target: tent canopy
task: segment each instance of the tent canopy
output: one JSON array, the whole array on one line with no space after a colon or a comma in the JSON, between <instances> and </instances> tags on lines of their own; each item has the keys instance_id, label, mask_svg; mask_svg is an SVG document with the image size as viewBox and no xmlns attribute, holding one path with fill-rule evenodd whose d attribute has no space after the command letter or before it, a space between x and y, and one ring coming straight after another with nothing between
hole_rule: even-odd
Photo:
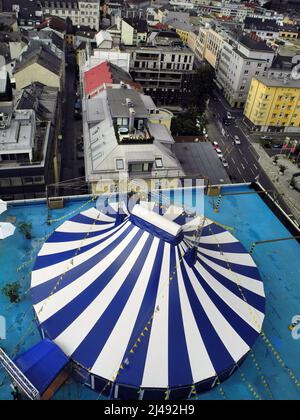
<instances>
[{"instance_id":1,"label":"tent canopy","mask_svg":"<svg viewBox=\"0 0 300 420\"><path fill-rule=\"evenodd\" d=\"M116 206L109 204L104 214L93 207L61 225L46 242L39 253L32 276L32 293L35 311L44 334L51 339L71 358L96 377L128 386L149 389L176 389L209 380L230 371L244 358L260 334L265 315L265 299L264 288L256 265L241 243L222 227L203 217L189 219L183 210L172 206L161 215L161 208L154 204L141 202L128 217L117 217ZM195 236L195 232L201 226L200 242Z\"/></svg>"}]
</instances>

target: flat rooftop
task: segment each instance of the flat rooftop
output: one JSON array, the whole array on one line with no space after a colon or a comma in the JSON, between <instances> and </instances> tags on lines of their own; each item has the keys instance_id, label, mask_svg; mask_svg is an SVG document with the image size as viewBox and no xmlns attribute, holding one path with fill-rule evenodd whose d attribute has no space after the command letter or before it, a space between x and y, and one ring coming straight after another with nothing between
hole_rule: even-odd
<instances>
[{"instance_id":1,"label":"flat rooftop","mask_svg":"<svg viewBox=\"0 0 300 420\"><path fill-rule=\"evenodd\" d=\"M130 114L129 111L129 107L127 103L127 99L130 100L133 105L135 112L135 117L140 118L148 118L149 114L143 102L140 97L140 94L132 89L108 89L107 92L107 97L110 110L112 117L115 118L120 117L129 118Z\"/></svg>"},{"instance_id":2,"label":"flat rooftop","mask_svg":"<svg viewBox=\"0 0 300 420\"><path fill-rule=\"evenodd\" d=\"M294 88L300 88L300 80L295 80L290 78L285 80L285 83L283 79L279 79L275 78L273 79L266 77L255 77L256 79L267 86L272 87Z\"/></svg>"},{"instance_id":3,"label":"flat rooftop","mask_svg":"<svg viewBox=\"0 0 300 420\"><path fill-rule=\"evenodd\" d=\"M300 244L296 240L277 242L257 246L252 256L259 269L265 286L266 296L266 317L263 329L270 346L260 337L252 351L256 360L249 356L241 368L231 378L221 385L227 400L251 400L256 398L248 385L252 386L260 399L299 400L299 388L295 381L300 379L299 348L299 341L293 339L289 326L293 317L299 313L300 289L299 277L300 263ZM31 296L26 293L30 285L30 274L36 257L47 237L52 232L67 219L94 206L89 195L65 200L65 208L58 210L50 210L49 215L51 220L60 219L48 226L47 221L48 212L44 201L11 202L7 211L0 215L0 222L14 219L16 224L23 222L32 223L32 240L25 239L21 232L17 229L14 236L0 242L0 264L1 268L0 289L8 282L19 281L21 285L21 301L17 304L11 305L6 297L0 292L0 300L1 314L7 319L8 333L5 342L5 349L8 354L21 353L40 341L40 334L33 317ZM278 217L249 185L222 187L222 199L218 214L214 212L215 197L204 196L204 211L206 216L212 220L225 226L249 250L253 242L288 237L292 235ZM55 400L98 400L100 395L70 380L55 396ZM184 203L188 209L195 204L197 213L202 206L198 207L196 200L200 193L198 189L176 190L174 199L175 204ZM11 399L10 382L4 372L0 371L0 400ZM223 400L221 389L218 385L214 390L200 396L199 400ZM295 376L293 380L288 371L277 358L276 353ZM242 373L247 378L246 382L242 380Z\"/></svg>"},{"instance_id":4,"label":"flat rooftop","mask_svg":"<svg viewBox=\"0 0 300 420\"><path fill-rule=\"evenodd\" d=\"M186 174L192 174L195 176L203 175L208 177L211 184L230 184L231 182L227 173L210 142L200 142L198 143L174 143L173 149Z\"/></svg>"}]
</instances>

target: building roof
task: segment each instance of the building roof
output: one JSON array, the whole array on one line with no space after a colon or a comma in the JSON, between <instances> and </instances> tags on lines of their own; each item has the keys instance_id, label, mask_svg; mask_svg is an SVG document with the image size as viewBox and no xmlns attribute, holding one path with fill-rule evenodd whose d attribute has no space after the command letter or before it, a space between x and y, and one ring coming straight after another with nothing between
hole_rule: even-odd
<instances>
[{"instance_id":1,"label":"building roof","mask_svg":"<svg viewBox=\"0 0 300 420\"><path fill-rule=\"evenodd\" d=\"M36 63L43 67L49 71L57 75L61 75L61 67L62 63L55 53L51 51L52 50L42 44L36 45L30 45L29 49L24 53L22 54L21 59L17 64L15 68L15 74L21 71L25 68L35 63Z\"/></svg>"},{"instance_id":2,"label":"building roof","mask_svg":"<svg viewBox=\"0 0 300 420\"><path fill-rule=\"evenodd\" d=\"M64 51L64 39L52 30L49 30L45 31L41 30L37 32L36 31L32 31L28 32L28 38L37 41L41 40L41 41L45 40L50 41L51 45L48 47L54 46L59 50L62 52Z\"/></svg>"},{"instance_id":3,"label":"building roof","mask_svg":"<svg viewBox=\"0 0 300 420\"><path fill-rule=\"evenodd\" d=\"M201 142L197 143L174 143L173 149L181 164L186 174L190 175L208 177L211 184L215 185L222 184L230 184L231 182L228 175L221 162L214 150L210 142Z\"/></svg>"},{"instance_id":4,"label":"building roof","mask_svg":"<svg viewBox=\"0 0 300 420\"><path fill-rule=\"evenodd\" d=\"M273 52L273 49L267 45L267 43L260 38L256 36L246 35L244 35L239 38L239 43L243 45L249 49L249 50L267 52Z\"/></svg>"},{"instance_id":5,"label":"building roof","mask_svg":"<svg viewBox=\"0 0 300 420\"><path fill-rule=\"evenodd\" d=\"M36 82L22 90L17 106L17 110L35 110L36 118L42 121L55 121L56 111L58 96L58 88L50 87L46 86L38 82Z\"/></svg>"},{"instance_id":6,"label":"building roof","mask_svg":"<svg viewBox=\"0 0 300 420\"><path fill-rule=\"evenodd\" d=\"M41 29L48 28L61 32L65 32L67 28L67 24L66 20L56 16L50 16L36 26L38 27L36 28Z\"/></svg>"},{"instance_id":7,"label":"building roof","mask_svg":"<svg viewBox=\"0 0 300 420\"><path fill-rule=\"evenodd\" d=\"M300 80L296 80L289 78L283 79L266 77L260 76L262 77L255 77L255 79L267 86L270 87L286 88L287 89L292 88L296 89L300 89Z\"/></svg>"},{"instance_id":8,"label":"building roof","mask_svg":"<svg viewBox=\"0 0 300 420\"><path fill-rule=\"evenodd\" d=\"M146 20L135 18L123 18L124 21L129 25L136 29L138 33L147 33L148 31L148 25Z\"/></svg>"},{"instance_id":9,"label":"building roof","mask_svg":"<svg viewBox=\"0 0 300 420\"><path fill-rule=\"evenodd\" d=\"M131 75L120 68L107 61L104 61L84 73L84 79L85 93L87 96L91 94L101 87L104 84L117 84L123 82L132 81Z\"/></svg>"},{"instance_id":10,"label":"building roof","mask_svg":"<svg viewBox=\"0 0 300 420\"><path fill-rule=\"evenodd\" d=\"M149 113L144 104L139 93L132 89L112 89L107 91L107 97L110 111L112 118L119 118L117 117L129 118L130 114L129 111L129 107L127 103L127 98L132 102L135 113L136 118L149 118Z\"/></svg>"},{"instance_id":11,"label":"building roof","mask_svg":"<svg viewBox=\"0 0 300 420\"><path fill-rule=\"evenodd\" d=\"M280 27L275 19L267 19L263 17L261 18L251 17L247 16L244 21L244 28L250 30L257 30L264 31L279 32Z\"/></svg>"},{"instance_id":12,"label":"building roof","mask_svg":"<svg viewBox=\"0 0 300 420\"><path fill-rule=\"evenodd\" d=\"M22 19L34 22L39 21L41 21L41 16L37 16L36 12L42 10L40 4L40 2L29 0L2 0L2 10L5 12L13 12L13 8L14 4L19 6L18 11L18 20L22 20Z\"/></svg>"}]
</instances>

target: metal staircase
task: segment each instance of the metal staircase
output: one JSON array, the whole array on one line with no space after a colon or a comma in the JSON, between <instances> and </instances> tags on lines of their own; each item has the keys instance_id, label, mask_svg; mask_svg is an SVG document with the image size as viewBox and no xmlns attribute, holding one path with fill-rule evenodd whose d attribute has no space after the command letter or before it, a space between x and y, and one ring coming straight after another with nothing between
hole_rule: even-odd
<instances>
[{"instance_id":1,"label":"metal staircase","mask_svg":"<svg viewBox=\"0 0 300 420\"><path fill-rule=\"evenodd\" d=\"M31 400L40 400L40 393L14 363L4 351L0 347L0 363L6 371L10 376L14 382L27 396Z\"/></svg>"}]
</instances>

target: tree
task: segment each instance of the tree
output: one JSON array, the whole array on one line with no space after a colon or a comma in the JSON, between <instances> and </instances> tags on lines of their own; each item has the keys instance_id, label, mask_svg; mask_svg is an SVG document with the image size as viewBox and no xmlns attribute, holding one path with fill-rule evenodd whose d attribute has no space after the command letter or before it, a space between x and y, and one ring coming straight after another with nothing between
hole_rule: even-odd
<instances>
[{"instance_id":1,"label":"tree","mask_svg":"<svg viewBox=\"0 0 300 420\"><path fill-rule=\"evenodd\" d=\"M196 107L198 114L203 114L206 109L206 102L210 95L213 89L213 81L214 75L212 70L210 66L206 64L204 64L197 70L193 76L192 83L192 89L190 95L187 95L183 101L183 107Z\"/></svg>"},{"instance_id":2,"label":"tree","mask_svg":"<svg viewBox=\"0 0 300 420\"><path fill-rule=\"evenodd\" d=\"M173 136L186 135L194 136L201 135L206 122L204 116L200 115L196 108L188 108L186 111L174 117L172 121L171 130Z\"/></svg>"}]
</instances>

